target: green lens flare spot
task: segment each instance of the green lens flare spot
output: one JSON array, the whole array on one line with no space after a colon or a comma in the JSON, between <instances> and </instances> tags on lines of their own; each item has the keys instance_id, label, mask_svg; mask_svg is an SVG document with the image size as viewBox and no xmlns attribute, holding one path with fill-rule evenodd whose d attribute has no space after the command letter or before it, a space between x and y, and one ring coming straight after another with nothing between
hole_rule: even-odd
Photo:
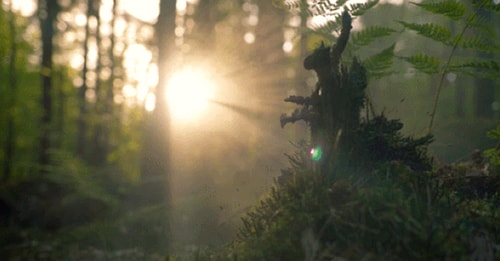
<instances>
[{"instance_id":1,"label":"green lens flare spot","mask_svg":"<svg viewBox=\"0 0 500 261\"><path fill-rule=\"evenodd\" d=\"M321 160L321 159L323 155L323 151L321 147L317 146L313 148L311 148L310 152L311 158L313 161L317 161Z\"/></svg>"}]
</instances>

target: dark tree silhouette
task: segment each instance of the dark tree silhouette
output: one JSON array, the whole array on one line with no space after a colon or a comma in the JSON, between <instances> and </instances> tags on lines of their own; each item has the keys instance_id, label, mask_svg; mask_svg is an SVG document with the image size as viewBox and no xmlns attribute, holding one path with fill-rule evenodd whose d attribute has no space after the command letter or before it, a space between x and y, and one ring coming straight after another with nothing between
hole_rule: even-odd
<instances>
[{"instance_id":1,"label":"dark tree silhouette","mask_svg":"<svg viewBox=\"0 0 500 261\"><path fill-rule=\"evenodd\" d=\"M492 118L494 114L492 109L492 105L495 99L495 81L491 79L485 78L475 78L474 99L474 116L477 118ZM478 16L488 21L492 24L495 24L495 18L493 17L491 12L486 10L481 7L474 7L479 8L478 12ZM477 57L481 58L486 59L491 56L491 54L483 51L477 51ZM480 1L476 0L474 1L480 4Z\"/></svg>"},{"instance_id":2,"label":"dark tree silhouette","mask_svg":"<svg viewBox=\"0 0 500 261\"><path fill-rule=\"evenodd\" d=\"M14 117L12 113L12 109L14 106L16 99L16 89L17 84L16 79L16 68L15 68L17 52L16 37L15 16L12 10L12 0L9 4L9 30L11 42L10 52L9 59L9 79L8 83L12 94L11 98L7 106L7 129L5 149L5 158L3 172L3 179L6 180L10 177L12 168L12 164L14 153L15 144L16 136L14 122Z\"/></svg>"},{"instance_id":3,"label":"dark tree silhouette","mask_svg":"<svg viewBox=\"0 0 500 261\"><path fill-rule=\"evenodd\" d=\"M86 145L88 141L87 137L88 127L88 118L89 110L86 95L89 88L88 83L87 75L89 70L88 66L89 42L91 35L90 25L89 21L92 16L97 18L98 14L99 1L94 0L87 0L87 21L85 27L84 54L84 58L82 74L82 83L79 89L78 96L79 107L79 111L77 141L77 154L80 158L85 159L87 155L86 154ZM97 35L99 29L97 27Z\"/></svg>"},{"instance_id":4,"label":"dark tree silhouette","mask_svg":"<svg viewBox=\"0 0 500 261\"><path fill-rule=\"evenodd\" d=\"M158 85L156 89L156 103L155 108L152 113L146 115L146 121L143 144L143 152L141 166L142 177L145 189L148 193L143 195L150 202L161 202L168 198L166 189L168 185L169 153L169 116L166 96L165 92L167 81L173 70L171 63L174 52L175 36L176 0L160 0L160 11L156 27L156 31L158 54L158 70L159 78Z\"/></svg>"},{"instance_id":5,"label":"dark tree silhouette","mask_svg":"<svg viewBox=\"0 0 500 261\"><path fill-rule=\"evenodd\" d=\"M38 15L40 22L42 45L42 55L40 73L41 77L42 97L41 103L42 107L42 112L41 123L39 164L43 167L50 163L50 156L49 151L51 147L50 130L52 119L52 102L51 91L52 87L53 51L54 49L53 40L55 33L55 23L59 9L58 0L38 0Z\"/></svg>"}]
</instances>

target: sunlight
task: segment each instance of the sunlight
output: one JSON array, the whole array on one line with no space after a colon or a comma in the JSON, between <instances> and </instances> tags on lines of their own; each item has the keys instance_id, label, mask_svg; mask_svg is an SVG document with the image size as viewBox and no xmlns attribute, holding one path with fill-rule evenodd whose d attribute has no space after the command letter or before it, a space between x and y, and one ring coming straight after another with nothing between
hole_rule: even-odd
<instances>
[{"instance_id":1,"label":"sunlight","mask_svg":"<svg viewBox=\"0 0 500 261\"><path fill-rule=\"evenodd\" d=\"M206 72L200 69L189 67L187 67L182 70L175 73L170 80L167 87L167 98L171 114L175 120L191 120L200 116L207 108L209 102L213 97L214 86Z\"/></svg>"},{"instance_id":2,"label":"sunlight","mask_svg":"<svg viewBox=\"0 0 500 261\"><path fill-rule=\"evenodd\" d=\"M130 14L140 20L149 23L153 24L155 23L159 13L159 0L151 0L135 1L127 0L122 2L123 8Z\"/></svg>"}]
</instances>

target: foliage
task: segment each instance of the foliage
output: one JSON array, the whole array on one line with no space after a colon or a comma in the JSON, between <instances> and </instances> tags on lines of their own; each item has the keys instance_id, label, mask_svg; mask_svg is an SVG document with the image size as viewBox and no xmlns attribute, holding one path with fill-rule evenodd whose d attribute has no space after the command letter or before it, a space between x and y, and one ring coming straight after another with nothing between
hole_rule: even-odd
<instances>
[{"instance_id":1,"label":"foliage","mask_svg":"<svg viewBox=\"0 0 500 261\"><path fill-rule=\"evenodd\" d=\"M390 71L392 64L392 59L394 55L394 50L395 44L392 45L376 54L368 58L364 62L364 64L371 77L375 78L380 78L386 75Z\"/></svg>"},{"instance_id":2,"label":"foliage","mask_svg":"<svg viewBox=\"0 0 500 261\"><path fill-rule=\"evenodd\" d=\"M431 114L431 118L428 131L430 133L436 113L440 92L444 82L445 75L450 72L458 72L465 73L480 77L488 77L494 79L498 79L499 65L497 61L488 58L500 50L500 44L493 33L488 36L482 32L489 20L481 18L488 11L499 13L497 9L490 0L472 1L472 8L467 8L465 4L459 2L445 0L441 2L425 2L415 5L425 10L435 14L440 14L450 19L456 24L459 19L463 24L462 29L452 37L452 31L446 27L433 23L422 24L398 21L404 28L411 30L424 37L432 40L450 48L448 56L442 61L437 58L423 54L419 54L408 57L401 57L406 61L412 64L416 69L425 73L436 74L440 74L440 81L438 85L434 103ZM452 59L455 58L457 49L460 47L477 51L490 53L487 59L483 59L474 58L474 61L461 62L457 65L452 64ZM466 33L472 33L474 37L466 37Z\"/></svg>"},{"instance_id":3,"label":"foliage","mask_svg":"<svg viewBox=\"0 0 500 261\"><path fill-rule=\"evenodd\" d=\"M391 43L384 49L363 59L369 78L375 79L390 75L396 72L392 67L394 56L408 63L418 71L431 75L439 75L440 79L430 115L431 119L427 130L430 134L436 113L441 89L444 83L445 75L451 72L492 79L498 79L500 69L497 57L500 49L496 30L491 25L494 15L498 15L499 11L498 4L494 4L491 0L461 2L454 0L444 0L442 1L426 1L410 4L425 12L418 17L427 14L440 15L440 19L431 18L430 22L418 23L407 20L396 20L396 24L402 26L403 31L411 31L433 43L434 48L443 48L447 52L439 51L445 55L432 55L433 50L420 51L416 54L402 55L394 52L395 43ZM347 10L356 18L362 17L367 11L376 7L377 0L360 5L360 12L345 2L337 3L329 1L317 1L307 4L302 1L286 1L282 0L278 6L291 10L301 10L310 16L324 16L329 21L321 26L312 29L334 42L336 38L334 32L338 32L340 27L340 11ZM399 32L388 23L381 25L370 24L352 34L350 46L354 51L371 53L373 43L380 43L384 38ZM487 55L477 55L478 51ZM397 51L405 54L404 50Z\"/></svg>"},{"instance_id":4,"label":"foliage","mask_svg":"<svg viewBox=\"0 0 500 261\"><path fill-rule=\"evenodd\" d=\"M358 70L347 70L346 65L338 64L350 26L343 17L341 33L336 44L331 47L319 46L304 62L305 69L314 69L318 77L317 90L309 97L291 96L284 100L304 107L291 115L282 117L282 125L300 119L308 122L311 128L311 142L314 147L318 140L322 141L324 151L344 157L324 157L323 162L305 158L307 150L300 151L296 156L289 156L292 167L283 171L268 195L243 217L238 241L228 249L232 260L458 260L474 258L480 247L488 248L485 252L492 255L493 251L490 239L498 239L500 235L495 228L499 225L498 194L488 193L496 190L500 183L496 174L489 183L485 177L469 178L467 173L460 172L460 166L453 166L448 169L433 170L425 149L433 139L430 135L415 139L400 134L403 124L397 120L388 120L382 115L369 119L368 114L364 122L359 123L359 110L348 117L335 117L339 111L349 110L349 104L364 105L337 91L336 96L328 96L328 92L340 88L355 90L359 86L366 86L366 76ZM446 29L432 24L418 25L401 22L405 26L420 30L421 34L437 41L444 41L451 36ZM403 58L429 73L439 73L440 60L421 54ZM339 146L346 138L341 135L343 130L347 132L348 146ZM485 245L477 246L477 237L487 238ZM337 95L348 101L345 105L334 99ZM484 185L490 183L494 187L486 192ZM360 97L363 102L364 95L362 87ZM350 120L359 124L349 125Z\"/></svg>"},{"instance_id":5,"label":"foliage","mask_svg":"<svg viewBox=\"0 0 500 261\"><path fill-rule=\"evenodd\" d=\"M428 157L426 148L433 140L433 136L425 136L420 138L406 137L399 132L404 126L399 120L387 120L384 115L380 115L371 120L361 124L356 136L357 143L355 148L360 152L359 158L381 163L385 162L398 161L403 163L412 169L418 171L429 171L432 167L431 161Z\"/></svg>"},{"instance_id":6,"label":"foliage","mask_svg":"<svg viewBox=\"0 0 500 261\"><path fill-rule=\"evenodd\" d=\"M326 23L311 29L303 28L313 33L322 35L326 39L333 43L337 38L333 32L339 32L342 25L342 12L346 11L355 19L361 17L367 12L375 8L379 2L378 0L368 1L364 3L356 3L350 4L345 1L315 1L312 3L307 3L304 1L274 0L276 6L292 11L298 10L309 16L322 16L328 19ZM385 25L371 25L364 28L357 28L357 31L352 33L350 45L353 50L357 50L365 48L368 49L373 42L391 35L397 31ZM391 73L389 69L392 65L392 57L393 46L392 43L389 47L381 51L366 58L365 61L369 61L370 65L368 68L368 77L379 78L385 76Z\"/></svg>"},{"instance_id":7,"label":"foliage","mask_svg":"<svg viewBox=\"0 0 500 261\"><path fill-rule=\"evenodd\" d=\"M477 229L491 232L490 236L497 239L499 235L492 228L499 225L498 221L499 209L494 200L464 199L456 196L454 191L442 185L434 172L416 172L398 162L378 165L375 172L340 172L333 181L315 171L296 171L291 179L283 185L276 184L266 198L262 199L256 207L243 218L243 225L240 232L240 239L232 249L234 255L240 260L316 260L324 258L346 260L362 260L363 258L391 260L441 260L445 258L456 260L466 259L468 254L466 250L471 231Z\"/></svg>"},{"instance_id":8,"label":"foliage","mask_svg":"<svg viewBox=\"0 0 500 261\"><path fill-rule=\"evenodd\" d=\"M353 34L351 38L351 42L354 46L354 48L358 48L362 46L367 46L376 40L382 37L388 36L396 31L392 28L380 26L369 26L361 31L355 32Z\"/></svg>"},{"instance_id":9,"label":"foliage","mask_svg":"<svg viewBox=\"0 0 500 261\"><path fill-rule=\"evenodd\" d=\"M53 259L64 260L75 258L82 260L95 260L104 255L111 260L135 260L135 256L152 257L154 253L161 253L165 247L167 229L165 221L168 213L165 204L142 206L139 201L143 191L126 177L118 174L116 169L109 168L105 171L86 166L79 159L64 152L53 152L54 162L47 174L35 177L30 176L3 184L0 188L0 212L7 214L0 219L0 255L8 260L28 259L32 256L43 255ZM17 253L9 251L12 249L18 249ZM161 260L160 256L154 260Z\"/></svg>"},{"instance_id":10,"label":"foliage","mask_svg":"<svg viewBox=\"0 0 500 261\"><path fill-rule=\"evenodd\" d=\"M500 167L500 125L498 125L497 128L492 130L488 131L487 136L492 139L496 140L497 144L496 147L488 149L484 151L484 155L489 158L490 162L496 166L496 167Z\"/></svg>"},{"instance_id":11,"label":"foliage","mask_svg":"<svg viewBox=\"0 0 500 261\"><path fill-rule=\"evenodd\" d=\"M427 11L437 14L443 15L448 17L454 20L459 20L465 14L466 10L465 5L457 1L453 0L444 0L446 1L434 2L411 3Z\"/></svg>"},{"instance_id":12,"label":"foliage","mask_svg":"<svg viewBox=\"0 0 500 261\"><path fill-rule=\"evenodd\" d=\"M485 23L490 22L482 17L484 10L495 11L495 8L491 8L489 0L479 1L474 1L471 7L467 7L464 3L451 0L437 2L432 2L412 3L416 6L434 14L439 14L449 18L457 24L461 21L462 29L453 36L450 28L434 23L428 23L422 24L403 21L397 21L406 29L411 30L424 37L440 43L451 48L448 55L437 71L434 69L430 70L434 73L445 74L443 73L452 72L461 66L451 66L450 61L455 55L456 48L468 48L480 51L493 52L500 50L500 45L495 39L495 34L487 35L482 32L481 28L487 27ZM484 61L469 62L464 64L464 67L469 67L471 74L475 71L490 71L493 73L499 73L498 61L488 59ZM406 61L411 60L413 64L425 64L428 60L428 56L417 56L412 59L405 58ZM429 72L428 68L424 66L416 66L417 69L427 73ZM470 34L475 36L467 36L466 33ZM490 66L483 66L486 64Z\"/></svg>"},{"instance_id":13,"label":"foliage","mask_svg":"<svg viewBox=\"0 0 500 261\"><path fill-rule=\"evenodd\" d=\"M460 164L432 170L424 149L431 140L431 136L415 139L398 134L403 125L397 120L390 121L380 116L361 125L359 132L359 146L368 150L364 157L359 155L353 167L345 168L335 168L332 173L327 174L320 172L316 162L307 157L309 151L304 147L294 155L289 157L291 165L275 182L275 186L256 206L243 217L238 240L224 250L218 260L365 260L441 260L445 259L466 260L472 255L468 250L476 235L481 234L495 241L500 237L498 230L500 210L498 205L499 195L495 193L500 185L499 172L490 173L490 177L467 178L469 171L463 172Z\"/></svg>"}]
</instances>

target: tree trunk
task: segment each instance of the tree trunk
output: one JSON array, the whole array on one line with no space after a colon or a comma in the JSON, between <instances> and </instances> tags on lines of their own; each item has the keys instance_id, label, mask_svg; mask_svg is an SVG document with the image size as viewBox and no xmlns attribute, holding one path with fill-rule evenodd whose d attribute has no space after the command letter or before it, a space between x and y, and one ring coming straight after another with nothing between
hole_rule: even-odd
<instances>
[{"instance_id":1,"label":"tree trunk","mask_svg":"<svg viewBox=\"0 0 500 261\"><path fill-rule=\"evenodd\" d=\"M166 89L167 81L172 72L172 67L171 63L174 52L175 36L176 0L160 0L160 12L156 26L156 30L158 51L158 70L159 78L158 85L156 89L156 103L155 108L150 114L146 115L146 121L142 152L141 173L145 191L144 197L147 202L154 203L164 202L169 199L167 188L168 188L169 152L169 116L167 102L165 93Z\"/></svg>"},{"instance_id":2,"label":"tree trunk","mask_svg":"<svg viewBox=\"0 0 500 261\"><path fill-rule=\"evenodd\" d=\"M493 112L492 105L494 101L495 95L495 84L493 80L487 79L478 79L475 81L474 96L474 114L476 118L492 118L494 114Z\"/></svg>"},{"instance_id":3,"label":"tree trunk","mask_svg":"<svg viewBox=\"0 0 500 261\"><path fill-rule=\"evenodd\" d=\"M474 95L474 116L477 118L492 118L494 114L492 109L492 105L494 101L495 97L495 82L490 79L483 78L475 80ZM478 16L488 21L492 24L494 24L494 20L490 12L481 8L478 12ZM477 51L477 57L485 59L491 58L491 54L485 52Z\"/></svg>"},{"instance_id":4,"label":"tree trunk","mask_svg":"<svg viewBox=\"0 0 500 261\"><path fill-rule=\"evenodd\" d=\"M8 82L10 90L11 95L6 108L7 112L7 128L5 150L5 159L3 171L3 180L5 181L9 179L11 175L13 158L14 158L14 151L16 139L13 112L13 108L15 105L17 96L16 92L17 87L16 76L16 66L15 68L17 51L16 44L16 39L15 16L12 10L12 0L9 3L9 30L11 43L11 47L9 59L9 80Z\"/></svg>"},{"instance_id":5,"label":"tree trunk","mask_svg":"<svg viewBox=\"0 0 500 261\"><path fill-rule=\"evenodd\" d=\"M466 90L466 86L460 81L456 83L455 88L456 108L456 116L459 118L465 118Z\"/></svg>"},{"instance_id":6,"label":"tree trunk","mask_svg":"<svg viewBox=\"0 0 500 261\"><path fill-rule=\"evenodd\" d=\"M97 119L94 129L93 138L93 144L92 163L96 165L102 165L106 164L106 159L109 151L108 147L109 133L108 123L109 115L105 113L106 91L102 89L106 85L102 83L100 78L103 66L102 61L103 56L107 55L105 48L101 44L101 21L99 11L98 1L94 8L97 25L95 36L98 50L97 65L95 72L96 73L95 92L96 97L94 111L95 116Z\"/></svg>"},{"instance_id":7,"label":"tree trunk","mask_svg":"<svg viewBox=\"0 0 500 261\"><path fill-rule=\"evenodd\" d=\"M57 0L39 0L38 5L39 9L38 14L40 21L42 44L42 55L40 72L41 78L42 97L41 102L42 112L40 134L40 140L39 163L42 166L42 172L45 172L43 168L50 164L50 156L49 151L51 147L51 141L50 137L52 117L52 101L51 97L52 81L52 75L53 39L55 32L54 24L57 18L57 14L59 10Z\"/></svg>"},{"instance_id":8,"label":"tree trunk","mask_svg":"<svg viewBox=\"0 0 500 261\"><path fill-rule=\"evenodd\" d=\"M198 49L202 57L213 52L215 49L215 33L216 17L217 7L216 0L205 0L199 2L196 9L195 22L196 27L197 25L197 30L195 38L197 39L197 43L200 45Z\"/></svg>"},{"instance_id":9,"label":"tree trunk","mask_svg":"<svg viewBox=\"0 0 500 261\"><path fill-rule=\"evenodd\" d=\"M155 94L156 96L156 104L154 109L151 113L146 115L141 162L141 180L142 186L139 201L144 204L162 204L167 210L170 209L169 180L169 123L170 123L166 97L165 92L167 81L172 72L172 57L174 53L175 37L176 0L160 0L160 10L158 20L155 28L156 32L158 52L158 73L159 79ZM164 220L161 227L165 228L164 234L170 236L170 220ZM169 247L168 239L165 243L167 248Z\"/></svg>"}]
</instances>

